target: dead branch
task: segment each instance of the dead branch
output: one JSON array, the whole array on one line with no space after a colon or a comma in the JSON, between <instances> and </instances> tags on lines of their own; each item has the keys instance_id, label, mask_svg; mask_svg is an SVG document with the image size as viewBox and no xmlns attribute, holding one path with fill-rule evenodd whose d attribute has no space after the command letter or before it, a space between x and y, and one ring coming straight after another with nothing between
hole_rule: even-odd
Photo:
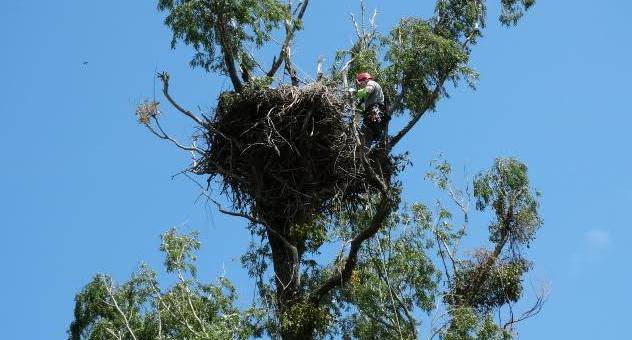
<instances>
[{"instance_id":1,"label":"dead branch","mask_svg":"<svg viewBox=\"0 0 632 340\"><path fill-rule=\"evenodd\" d=\"M169 93L169 84L170 76L167 72L157 73L157 77L162 81L163 85L163 94L172 105L179 111L193 120L202 127L208 126L202 119L198 117L188 110L185 109L181 106L173 99Z\"/></svg>"},{"instance_id":2,"label":"dead branch","mask_svg":"<svg viewBox=\"0 0 632 340\"><path fill-rule=\"evenodd\" d=\"M361 30L355 18L355 15L352 13L350 13L350 17L356 33L356 34L359 40L360 39L363 37L363 32L361 32Z\"/></svg>"},{"instance_id":3,"label":"dead branch","mask_svg":"<svg viewBox=\"0 0 632 340\"><path fill-rule=\"evenodd\" d=\"M316 75L317 73L316 79L317 81L321 81L323 77L323 73L322 69L324 60L324 57L323 56L319 56L317 63L317 70Z\"/></svg>"},{"instance_id":4,"label":"dead branch","mask_svg":"<svg viewBox=\"0 0 632 340\"><path fill-rule=\"evenodd\" d=\"M279 68L284 61L286 62L286 68L289 67L291 70L291 66L288 66L287 65L286 57L289 57L289 49L292 42L295 34L298 28L297 21L302 20L310 0L305 0L299 4L298 10L298 14L294 18L288 19L285 22L286 35L278 56L275 56L271 67L267 74L268 77L274 77Z\"/></svg>"},{"instance_id":5,"label":"dead branch","mask_svg":"<svg viewBox=\"0 0 632 340\"><path fill-rule=\"evenodd\" d=\"M503 329L510 330L513 325L535 316L540 313L544 305L548 299L548 290L544 285L536 296L536 300L532 306L520 316L518 318L514 318L512 313L510 320L503 325Z\"/></svg>"},{"instance_id":6,"label":"dead branch","mask_svg":"<svg viewBox=\"0 0 632 340\"><path fill-rule=\"evenodd\" d=\"M164 140L168 140L170 141L179 148L183 150L196 153L201 156L205 153L198 148L194 146L185 146L167 134L163 129L157 117L153 116L152 119L153 119L159 131L156 131L149 123L145 124L149 131L151 132L159 138Z\"/></svg>"},{"instance_id":7,"label":"dead branch","mask_svg":"<svg viewBox=\"0 0 632 340\"><path fill-rule=\"evenodd\" d=\"M287 44L285 48L284 55L284 65L286 73L290 76L292 86L299 86L299 80L296 69L294 67L292 61L292 53L291 44ZM292 31L291 23L286 20L285 28L288 36L291 29Z\"/></svg>"}]
</instances>

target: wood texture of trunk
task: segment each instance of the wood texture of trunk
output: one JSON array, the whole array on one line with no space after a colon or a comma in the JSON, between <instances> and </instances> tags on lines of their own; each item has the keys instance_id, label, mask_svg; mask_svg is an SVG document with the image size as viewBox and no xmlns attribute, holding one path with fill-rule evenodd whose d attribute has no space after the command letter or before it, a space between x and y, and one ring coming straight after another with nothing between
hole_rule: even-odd
<instances>
[{"instance_id":1,"label":"wood texture of trunk","mask_svg":"<svg viewBox=\"0 0 632 340\"><path fill-rule=\"evenodd\" d=\"M282 326L285 322L286 312L290 310L299 303L304 302L304 297L300 287L301 283L300 272L300 258L302 254L299 254L298 261L293 253L284 242L268 231L268 238L272 253L273 267L275 275L276 292L277 300L277 308L278 318ZM309 323L299 322L303 327L295 327L289 328L281 327L281 338L284 340L308 340L314 338L314 325ZM289 235L283 233L282 235L289 240Z\"/></svg>"}]
</instances>

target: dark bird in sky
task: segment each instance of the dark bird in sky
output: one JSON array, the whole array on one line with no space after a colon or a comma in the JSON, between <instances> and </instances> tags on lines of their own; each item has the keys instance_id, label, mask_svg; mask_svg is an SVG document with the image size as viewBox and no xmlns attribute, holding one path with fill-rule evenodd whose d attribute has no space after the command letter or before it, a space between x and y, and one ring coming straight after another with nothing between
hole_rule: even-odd
<instances>
[{"instance_id":1,"label":"dark bird in sky","mask_svg":"<svg viewBox=\"0 0 632 340\"><path fill-rule=\"evenodd\" d=\"M86 65L88 64L88 61L85 61L81 64Z\"/></svg>"}]
</instances>

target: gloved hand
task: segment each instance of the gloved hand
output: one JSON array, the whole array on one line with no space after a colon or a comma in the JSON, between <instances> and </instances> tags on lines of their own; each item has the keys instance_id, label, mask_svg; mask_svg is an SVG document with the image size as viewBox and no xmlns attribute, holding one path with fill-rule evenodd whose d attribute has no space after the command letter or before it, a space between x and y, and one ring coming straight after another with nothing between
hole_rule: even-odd
<instances>
[{"instance_id":1,"label":"gloved hand","mask_svg":"<svg viewBox=\"0 0 632 340\"><path fill-rule=\"evenodd\" d=\"M359 89L356 94L356 98L361 101L365 100L368 96L369 93L368 92L366 89Z\"/></svg>"}]
</instances>

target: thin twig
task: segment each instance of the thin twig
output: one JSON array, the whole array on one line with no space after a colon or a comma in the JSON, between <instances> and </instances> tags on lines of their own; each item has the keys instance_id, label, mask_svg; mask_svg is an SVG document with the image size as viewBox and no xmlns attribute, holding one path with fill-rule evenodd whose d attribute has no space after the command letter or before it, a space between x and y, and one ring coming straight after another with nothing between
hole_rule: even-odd
<instances>
[{"instance_id":1,"label":"thin twig","mask_svg":"<svg viewBox=\"0 0 632 340\"><path fill-rule=\"evenodd\" d=\"M194 152L202 156L204 155L204 152L198 148L194 146L190 146L188 147L179 142L167 134L161 126L157 117L153 116L153 118L160 133L153 128L149 123L145 125L149 130L151 132L159 138L162 139L171 141L175 145L179 148L186 151Z\"/></svg>"}]
</instances>

